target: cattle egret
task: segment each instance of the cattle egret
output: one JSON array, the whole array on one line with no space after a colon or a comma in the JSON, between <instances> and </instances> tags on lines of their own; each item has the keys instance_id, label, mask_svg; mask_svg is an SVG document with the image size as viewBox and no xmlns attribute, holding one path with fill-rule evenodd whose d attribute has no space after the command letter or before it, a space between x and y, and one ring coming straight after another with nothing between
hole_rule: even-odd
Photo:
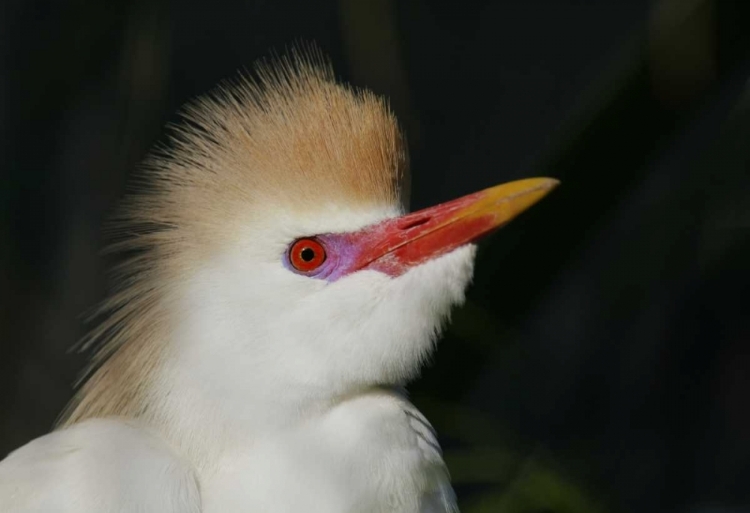
<instances>
[{"instance_id":1,"label":"cattle egret","mask_svg":"<svg viewBox=\"0 0 750 513\"><path fill-rule=\"evenodd\" d=\"M114 247L125 252L125 262L116 269L119 286L102 307L107 317L88 342L100 342L89 376L55 430L11 453L0 465L0 512L117 512L193 513L362 512L434 513L456 511L455 499L433 427L405 397L402 387L414 377L431 352L452 306L461 303L472 274L476 240L506 223L546 195L558 182L547 178L526 179L491 188L407 215L401 186L407 171L407 152L395 118L382 98L338 84L326 60L297 53L258 69L258 79L242 79L190 105L169 146L146 161L144 177L115 220L122 235Z\"/></svg>"}]
</instances>

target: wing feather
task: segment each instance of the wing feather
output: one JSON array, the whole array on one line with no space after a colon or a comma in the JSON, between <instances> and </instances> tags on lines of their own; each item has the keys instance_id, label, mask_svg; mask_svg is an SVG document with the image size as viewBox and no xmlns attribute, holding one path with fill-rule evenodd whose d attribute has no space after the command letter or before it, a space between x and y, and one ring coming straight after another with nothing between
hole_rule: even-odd
<instances>
[{"instance_id":1,"label":"wing feather","mask_svg":"<svg viewBox=\"0 0 750 513\"><path fill-rule=\"evenodd\" d=\"M83 513L197 513L201 512L199 488L193 469L175 453L162 439L133 423L110 419L92 419L38 438L13 452L0 463L0 511L4 513L70 512Z\"/></svg>"}]
</instances>

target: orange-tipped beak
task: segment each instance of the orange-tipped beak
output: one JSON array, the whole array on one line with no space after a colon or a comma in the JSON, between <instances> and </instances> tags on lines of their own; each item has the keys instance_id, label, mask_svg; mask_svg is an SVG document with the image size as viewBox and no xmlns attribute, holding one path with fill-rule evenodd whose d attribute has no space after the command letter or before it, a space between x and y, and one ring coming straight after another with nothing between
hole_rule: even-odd
<instances>
[{"instance_id":1,"label":"orange-tipped beak","mask_svg":"<svg viewBox=\"0 0 750 513\"><path fill-rule=\"evenodd\" d=\"M463 245L474 242L504 225L547 195L560 182L550 178L531 178L512 182L497 186L397 218L388 220L347 235L346 245L352 250L350 258L344 258L343 266L335 274L339 276L363 269L372 269L394 276L399 276L410 268L447 253Z\"/></svg>"}]
</instances>

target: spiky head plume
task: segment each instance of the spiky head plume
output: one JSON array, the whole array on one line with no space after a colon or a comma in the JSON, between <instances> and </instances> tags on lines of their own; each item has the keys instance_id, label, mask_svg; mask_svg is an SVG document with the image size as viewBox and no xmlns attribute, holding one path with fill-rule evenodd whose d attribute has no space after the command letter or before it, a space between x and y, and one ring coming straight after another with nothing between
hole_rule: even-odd
<instances>
[{"instance_id":1,"label":"spiky head plume","mask_svg":"<svg viewBox=\"0 0 750 513\"><path fill-rule=\"evenodd\" d=\"M171 319L172 284L179 283L185 272L232 239L238 224L280 213L303 214L331 204L358 207L392 207L406 200L399 196L408 165L407 152L397 122L384 100L369 92L355 90L336 82L330 64L315 51L296 51L272 63L257 65L254 78L244 76L187 106L183 123L175 128L170 145L148 158L133 194L128 197L112 225L119 239L111 249L130 254L115 270L116 290L100 309L106 320L88 336L84 346L97 345L91 374L62 418L65 425L91 417L115 415L137 417L150 414L154 380L161 379L157 370L165 358Z\"/></svg>"}]
</instances>

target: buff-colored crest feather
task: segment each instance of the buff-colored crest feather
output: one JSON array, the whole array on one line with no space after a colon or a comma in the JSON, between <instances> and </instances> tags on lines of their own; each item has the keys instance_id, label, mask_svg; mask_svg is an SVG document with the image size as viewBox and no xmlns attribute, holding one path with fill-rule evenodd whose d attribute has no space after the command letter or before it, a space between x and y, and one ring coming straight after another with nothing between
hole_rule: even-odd
<instances>
[{"instance_id":1,"label":"buff-colored crest feather","mask_svg":"<svg viewBox=\"0 0 750 513\"><path fill-rule=\"evenodd\" d=\"M170 321L165 292L169 281L179 279L180 267L189 264L179 258L187 245L210 244L215 231L225 229L236 212L284 210L306 212L326 203L360 206L390 206L401 203L400 186L407 172L406 149L396 121L384 100L369 92L357 91L336 83L331 67L315 50L303 52L296 51L273 64L257 66L255 80L244 77L191 104L186 110L185 123L176 129L170 147L149 159L137 190L125 203L114 225L121 238L112 248L130 254L115 271L117 289L101 308L106 320L86 339L84 346L96 345L91 374L63 416L63 425L92 417L109 416L141 417L151 415L154 397L150 397L153 380L158 380Z\"/></svg>"}]
</instances>

